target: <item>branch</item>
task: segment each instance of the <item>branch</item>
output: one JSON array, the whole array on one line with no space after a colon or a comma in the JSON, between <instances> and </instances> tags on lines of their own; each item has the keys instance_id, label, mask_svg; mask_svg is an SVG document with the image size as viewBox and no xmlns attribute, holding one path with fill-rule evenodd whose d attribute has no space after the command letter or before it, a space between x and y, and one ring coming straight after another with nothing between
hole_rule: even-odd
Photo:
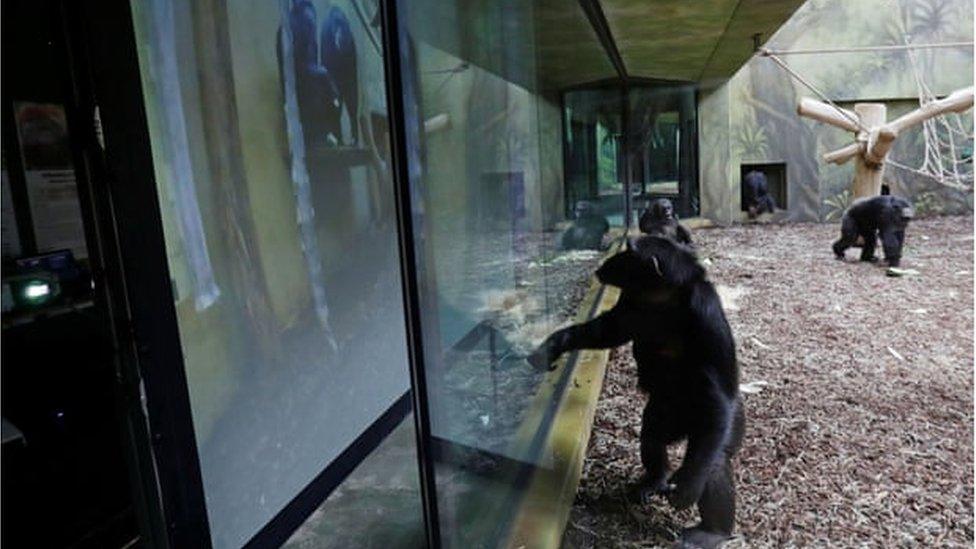
<instances>
[{"instance_id":1,"label":"branch","mask_svg":"<svg viewBox=\"0 0 976 549\"><path fill-rule=\"evenodd\" d=\"M862 154L866 147L864 142L859 141L850 144L840 149L824 154L822 159L826 162L840 165L847 162L856 156Z\"/></svg>"},{"instance_id":2,"label":"branch","mask_svg":"<svg viewBox=\"0 0 976 549\"><path fill-rule=\"evenodd\" d=\"M890 126L886 126L879 128L873 128L869 133L867 145L865 152L865 158L869 163L880 164L883 162L885 157L892 147L897 134L888 127Z\"/></svg>"},{"instance_id":3,"label":"branch","mask_svg":"<svg viewBox=\"0 0 976 549\"><path fill-rule=\"evenodd\" d=\"M802 98L798 106L797 112L800 116L804 116L813 119L853 132L859 131L858 125L853 121L858 119L857 115L853 112L835 107L826 103L810 98ZM842 111L847 114L849 118L837 111Z\"/></svg>"},{"instance_id":4,"label":"branch","mask_svg":"<svg viewBox=\"0 0 976 549\"><path fill-rule=\"evenodd\" d=\"M974 103L974 87L968 87L954 92L948 96L940 100L930 102L913 111L902 116L888 124L886 128L891 131L897 136L902 131L936 116L949 112L961 113L972 107Z\"/></svg>"}]
</instances>

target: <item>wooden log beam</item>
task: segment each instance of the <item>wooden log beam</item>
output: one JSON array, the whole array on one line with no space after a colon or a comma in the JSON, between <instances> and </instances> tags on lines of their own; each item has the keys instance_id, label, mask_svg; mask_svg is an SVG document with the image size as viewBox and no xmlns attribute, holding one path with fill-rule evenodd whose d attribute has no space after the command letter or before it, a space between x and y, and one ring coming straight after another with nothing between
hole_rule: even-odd
<instances>
[{"instance_id":1,"label":"wooden log beam","mask_svg":"<svg viewBox=\"0 0 976 549\"><path fill-rule=\"evenodd\" d=\"M827 103L810 98L802 98L798 105L797 110L799 115L823 122L839 128L853 132L857 132L859 128L855 121L859 119L855 113L845 109L840 109L850 117L849 118L840 113L836 108Z\"/></svg>"},{"instance_id":2,"label":"wooden log beam","mask_svg":"<svg viewBox=\"0 0 976 549\"><path fill-rule=\"evenodd\" d=\"M840 149L824 154L822 158L826 162L841 165L862 154L865 149L865 143L860 141L850 144Z\"/></svg>"},{"instance_id":3,"label":"wooden log beam","mask_svg":"<svg viewBox=\"0 0 976 549\"><path fill-rule=\"evenodd\" d=\"M425 120L424 125L425 134L429 134L448 128L450 125L450 119L449 115L445 113L442 113Z\"/></svg>"},{"instance_id":4,"label":"wooden log beam","mask_svg":"<svg viewBox=\"0 0 976 549\"><path fill-rule=\"evenodd\" d=\"M950 112L963 112L974 106L974 87L968 87L956 91L942 99L931 102L887 124L887 128L897 136L902 131L936 116Z\"/></svg>"},{"instance_id":5,"label":"wooden log beam","mask_svg":"<svg viewBox=\"0 0 976 549\"><path fill-rule=\"evenodd\" d=\"M877 164L881 164L892 147L897 134L888 127L884 126L880 128L873 128L869 133L867 145L865 149L865 159L870 163Z\"/></svg>"}]
</instances>

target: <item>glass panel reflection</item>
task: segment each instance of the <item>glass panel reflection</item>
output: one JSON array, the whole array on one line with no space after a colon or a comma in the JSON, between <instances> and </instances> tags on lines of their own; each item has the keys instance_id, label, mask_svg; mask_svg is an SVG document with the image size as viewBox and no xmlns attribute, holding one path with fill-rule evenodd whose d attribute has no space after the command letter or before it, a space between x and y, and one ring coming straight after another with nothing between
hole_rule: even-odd
<instances>
[{"instance_id":1,"label":"glass panel reflection","mask_svg":"<svg viewBox=\"0 0 976 549\"><path fill-rule=\"evenodd\" d=\"M560 95L538 83L536 35L540 4L529 0L497 2L402 0L398 4L404 109L425 344L425 361L442 540L447 547L490 547L504 541L530 474L551 464L541 448L565 380L533 369L524 357L553 330L569 321L576 312L592 273L609 241L605 215L620 215L620 206L577 214L575 197L566 197L563 175ZM608 120L601 130L605 142L602 173L591 196L594 208L622 200L619 164L619 120ZM570 223L573 216L601 218L590 246L563 246L563 232L587 223ZM563 13L583 15L575 1L558 2Z\"/></svg>"},{"instance_id":2,"label":"glass panel reflection","mask_svg":"<svg viewBox=\"0 0 976 549\"><path fill-rule=\"evenodd\" d=\"M606 88L571 91L563 94L565 138L567 214L582 200L592 204L598 213L607 217L608 221L615 226L623 226L625 166L622 117L623 113L623 93L618 85Z\"/></svg>"},{"instance_id":3,"label":"glass panel reflection","mask_svg":"<svg viewBox=\"0 0 976 549\"><path fill-rule=\"evenodd\" d=\"M664 84L653 86L637 86L628 89L629 112L628 122L631 177L631 184L635 213L639 216L646 204L657 198L667 198L672 201L676 213L682 217L690 217L699 214L697 174L697 115L695 99L695 88L691 85Z\"/></svg>"},{"instance_id":4,"label":"glass panel reflection","mask_svg":"<svg viewBox=\"0 0 976 549\"><path fill-rule=\"evenodd\" d=\"M285 0L270 2L227 2L223 0L155 0L132 3L154 163L213 544L216 548L242 546L354 440L410 388L388 142L388 122L377 2L358 0ZM416 512L403 520L418 521Z\"/></svg>"},{"instance_id":5,"label":"glass panel reflection","mask_svg":"<svg viewBox=\"0 0 976 549\"><path fill-rule=\"evenodd\" d=\"M287 549L404 549L425 547L426 543L420 498L414 419L409 415L352 473L293 534L283 547Z\"/></svg>"}]
</instances>

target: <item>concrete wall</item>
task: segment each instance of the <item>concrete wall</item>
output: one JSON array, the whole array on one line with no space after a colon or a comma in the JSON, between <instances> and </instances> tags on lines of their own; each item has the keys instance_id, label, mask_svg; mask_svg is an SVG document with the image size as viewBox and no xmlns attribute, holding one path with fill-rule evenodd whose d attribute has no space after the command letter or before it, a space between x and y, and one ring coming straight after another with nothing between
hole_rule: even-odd
<instances>
[{"instance_id":1,"label":"concrete wall","mask_svg":"<svg viewBox=\"0 0 976 549\"><path fill-rule=\"evenodd\" d=\"M815 96L767 58L753 58L729 81L701 93L700 109L702 142L700 162L702 215L722 224L742 220L739 210L740 164L786 162L788 209L773 216L781 221L823 221L837 218L849 202L853 163L838 167L823 162L820 155L852 141L852 134L796 116L795 108L800 97ZM768 41L767 48L784 50L875 45L902 43L906 34L916 43L972 42L973 3L967 0L866 0L855 2L840 0L810 0ZM880 52L784 56L785 62L837 102L882 101L888 104L890 119L917 106L918 93L907 52ZM927 177L889 166L884 174L894 191L915 201L921 214L972 211L972 193L952 190ZM973 84L973 48L921 50L916 53L923 81L938 95ZM920 126L900 136L890 156L902 164L917 167L923 163L924 149ZM961 117L961 127L971 135L974 121L971 113ZM971 174L972 163L960 167Z\"/></svg>"}]
</instances>

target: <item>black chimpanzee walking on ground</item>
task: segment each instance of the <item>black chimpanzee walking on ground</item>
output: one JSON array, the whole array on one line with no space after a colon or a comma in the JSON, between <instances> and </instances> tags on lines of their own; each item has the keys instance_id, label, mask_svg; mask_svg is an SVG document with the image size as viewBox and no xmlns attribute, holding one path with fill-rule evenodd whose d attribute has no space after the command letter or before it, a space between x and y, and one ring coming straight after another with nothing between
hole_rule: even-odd
<instances>
[{"instance_id":1,"label":"black chimpanzee walking on ground","mask_svg":"<svg viewBox=\"0 0 976 549\"><path fill-rule=\"evenodd\" d=\"M646 475L637 488L642 501L655 494L664 494L675 509L684 509L697 502L702 522L684 531L675 547L716 548L731 536L734 527L735 501L731 459L740 446L746 421L739 391L734 339L717 294L691 249L665 237L647 236L628 243L630 248L609 258L595 273L601 282L622 288L618 303L609 311L584 324L575 325L553 333L528 359L537 368L550 367L562 353L579 349L607 349L633 341L633 352L638 368L638 386L650 395L642 419L640 452ZM689 443L681 466L669 477L667 446L686 438Z\"/></svg>"},{"instance_id":2,"label":"black chimpanzee walking on ground","mask_svg":"<svg viewBox=\"0 0 976 549\"><path fill-rule=\"evenodd\" d=\"M901 258L906 228L914 213L911 205L906 199L892 195L882 195L857 200L849 207L842 218L841 229L841 237L833 245L833 251L838 259L843 259L846 249L857 246L859 237L863 240L860 261L876 261L875 250L878 236L880 236L886 260L891 267L898 267Z\"/></svg>"}]
</instances>

